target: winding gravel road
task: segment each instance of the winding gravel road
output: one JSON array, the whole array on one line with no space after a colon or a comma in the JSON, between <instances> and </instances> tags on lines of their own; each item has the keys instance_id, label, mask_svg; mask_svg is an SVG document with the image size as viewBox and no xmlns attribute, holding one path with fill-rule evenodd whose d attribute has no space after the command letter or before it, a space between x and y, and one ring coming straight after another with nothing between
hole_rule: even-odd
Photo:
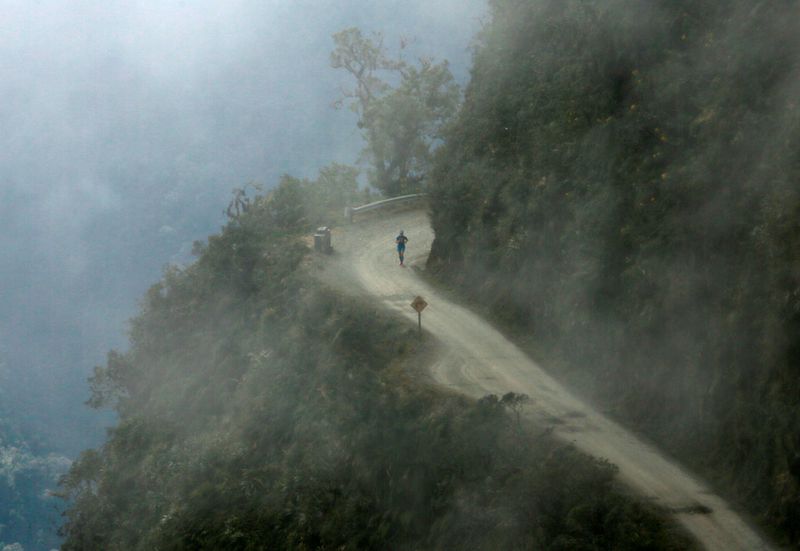
<instances>
[{"instance_id":1,"label":"winding gravel road","mask_svg":"<svg viewBox=\"0 0 800 551\"><path fill-rule=\"evenodd\" d=\"M587 454L606 459L618 467L620 479L641 494L674 512L677 518L708 550L731 551L737 550L750 551L766 550L773 548L724 501L699 480L657 450L577 398L481 317L448 300L420 278L412 267L399 267L392 240L401 228L409 238L406 262L412 266L423 266L434 236L426 214L422 209L400 213L378 213L335 232L334 243L337 253L326 271L328 277L343 277L360 286L361 290L415 322L417 314L408 305L417 294L423 296L429 304L423 315L423 328L442 342L445 351L432 368L432 376L440 384L476 398L492 393L500 395L509 391L528 394L532 399L526 413L543 426L551 427L554 436L570 442Z\"/></svg>"}]
</instances>

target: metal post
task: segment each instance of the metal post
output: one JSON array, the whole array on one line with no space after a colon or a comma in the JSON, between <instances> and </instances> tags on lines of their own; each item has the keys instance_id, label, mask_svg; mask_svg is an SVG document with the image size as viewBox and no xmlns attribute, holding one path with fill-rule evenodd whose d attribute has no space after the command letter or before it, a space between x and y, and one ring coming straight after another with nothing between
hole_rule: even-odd
<instances>
[{"instance_id":1,"label":"metal post","mask_svg":"<svg viewBox=\"0 0 800 551\"><path fill-rule=\"evenodd\" d=\"M418 330L420 337L422 333L421 326L421 314L422 310L424 310L428 303L420 296L418 296L412 301L411 306L418 314Z\"/></svg>"}]
</instances>

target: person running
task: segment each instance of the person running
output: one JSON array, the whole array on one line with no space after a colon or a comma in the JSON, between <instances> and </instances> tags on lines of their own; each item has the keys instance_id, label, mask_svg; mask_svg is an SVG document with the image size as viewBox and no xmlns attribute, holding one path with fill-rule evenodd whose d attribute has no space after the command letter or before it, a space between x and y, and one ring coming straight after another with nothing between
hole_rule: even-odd
<instances>
[{"instance_id":1,"label":"person running","mask_svg":"<svg viewBox=\"0 0 800 551\"><path fill-rule=\"evenodd\" d=\"M404 235L404 231L400 230L399 234L396 238L397 251L399 256L400 264L402 266L404 266L404 254L408 238Z\"/></svg>"}]
</instances>

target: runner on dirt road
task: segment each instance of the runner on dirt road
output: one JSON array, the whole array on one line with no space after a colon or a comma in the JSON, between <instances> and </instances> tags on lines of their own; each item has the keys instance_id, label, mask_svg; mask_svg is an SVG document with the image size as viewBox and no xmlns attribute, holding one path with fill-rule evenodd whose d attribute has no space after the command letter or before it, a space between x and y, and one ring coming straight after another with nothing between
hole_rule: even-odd
<instances>
[{"instance_id":1,"label":"runner on dirt road","mask_svg":"<svg viewBox=\"0 0 800 551\"><path fill-rule=\"evenodd\" d=\"M396 238L397 251L399 256L400 264L402 266L404 266L404 254L406 245L408 238L404 235L404 231L400 230L399 234Z\"/></svg>"}]
</instances>

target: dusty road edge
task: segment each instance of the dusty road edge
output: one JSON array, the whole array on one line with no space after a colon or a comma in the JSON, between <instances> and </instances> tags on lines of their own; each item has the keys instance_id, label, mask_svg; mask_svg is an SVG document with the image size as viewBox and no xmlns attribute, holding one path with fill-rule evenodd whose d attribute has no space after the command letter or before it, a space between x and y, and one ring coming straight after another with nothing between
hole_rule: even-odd
<instances>
[{"instance_id":1,"label":"dusty road edge","mask_svg":"<svg viewBox=\"0 0 800 551\"><path fill-rule=\"evenodd\" d=\"M655 448L578 399L487 322L472 312L448 299L409 268L399 268L393 246L394 235L403 228L409 238L407 265L422 265L427 257L433 237L426 213L420 210L388 212L340 228L334 232L335 254L323 263L327 283L347 291L369 296L416 323L416 313L409 306L415 295L423 295L430 304L424 315L424 328L441 342L446 353L431 369L432 378L445 388L478 398L488 393L523 392L534 399L526 414L539 423L551 423L554 436L572 443L587 454L607 459L619 468L619 478L640 495L673 512L676 518L706 549L714 551L755 551L775 549L727 503L697 478Z\"/></svg>"}]
</instances>

